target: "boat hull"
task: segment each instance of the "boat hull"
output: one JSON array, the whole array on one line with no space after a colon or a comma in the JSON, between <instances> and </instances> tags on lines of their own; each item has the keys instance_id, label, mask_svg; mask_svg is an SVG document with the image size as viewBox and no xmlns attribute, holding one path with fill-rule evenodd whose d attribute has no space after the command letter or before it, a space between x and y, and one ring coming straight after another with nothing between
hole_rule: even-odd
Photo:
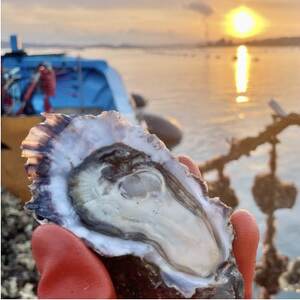
<instances>
[{"instance_id":1,"label":"boat hull","mask_svg":"<svg viewBox=\"0 0 300 300\"><path fill-rule=\"evenodd\" d=\"M2 187L6 189L14 195L20 198L24 203L30 199L30 194L28 186L30 183L27 178L24 167L25 161L21 156L21 151L20 147L21 143L27 135L31 128L42 121L42 116L20 116L16 117L10 116L1 116L1 123L2 145L1 158L2 162L1 167L2 177L1 181Z\"/></svg>"}]
</instances>

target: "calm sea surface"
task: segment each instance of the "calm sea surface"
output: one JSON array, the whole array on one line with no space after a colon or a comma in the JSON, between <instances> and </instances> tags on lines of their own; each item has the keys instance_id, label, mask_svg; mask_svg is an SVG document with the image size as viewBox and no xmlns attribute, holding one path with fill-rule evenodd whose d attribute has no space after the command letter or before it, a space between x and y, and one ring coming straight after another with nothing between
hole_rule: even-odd
<instances>
[{"instance_id":1,"label":"calm sea surface","mask_svg":"<svg viewBox=\"0 0 300 300\"><path fill-rule=\"evenodd\" d=\"M171 50L102 49L70 50L70 54L90 58L100 58L105 59L120 72L129 91L139 93L147 97L150 103L147 110L160 115L174 117L182 126L184 133L184 141L173 151L177 154L187 154L197 162L202 162L215 156L226 153L229 147L228 140L256 134L271 122L271 112L267 102L272 98L276 99L287 112L300 112L300 48L255 48L243 47L232 48ZM278 147L278 175L283 180L290 181L297 185L298 191L297 202L292 210L282 209L276 212L277 226L276 244L279 251L292 259L300 255L300 128L290 127L279 136L281 143ZM239 207L247 209L255 215L263 237L265 226L265 217L256 206L251 193L254 175L268 170L268 144L260 147L249 157L245 157L227 166L225 173L229 175L233 186L240 200ZM276 297L299 297L300 294L282 292ZM262 256L262 248L260 244L258 257Z\"/></svg>"}]
</instances>

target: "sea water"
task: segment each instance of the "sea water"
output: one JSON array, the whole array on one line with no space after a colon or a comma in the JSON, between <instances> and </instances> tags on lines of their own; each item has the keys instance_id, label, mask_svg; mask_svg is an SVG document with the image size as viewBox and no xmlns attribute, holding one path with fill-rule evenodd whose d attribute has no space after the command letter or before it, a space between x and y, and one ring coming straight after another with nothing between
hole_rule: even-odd
<instances>
[{"instance_id":1,"label":"sea water","mask_svg":"<svg viewBox=\"0 0 300 300\"><path fill-rule=\"evenodd\" d=\"M240 47L191 49L116 49L98 48L66 51L72 55L78 55L82 57L108 60L109 64L117 69L122 76L128 91L140 93L149 99L148 112L175 118L181 124L184 134L183 142L173 151L176 155L185 154L200 163L219 155L227 153L231 140L255 135L272 121L271 116L272 112L268 105L269 99L276 99L286 112L300 112L300 47ZM290 127L279 135L277 175L283 180L293 182L298 188L297 200L293 209L281 209L275 212L277 229L275 243L278 251L292 259L300 255L300 127ZM261 240L258 253L258 261L262 254L262 244L265 228L265 216L255 204L251 191L255 174L268 171L269 145L262 145L248 157L244 157L227 165L225 170L240 201L239 207L246 209L255 215L261 232ZM300 297L299 293L281 292L275 297ZM31 51L39 54L40 50L35 49Z\"/></svg>"}]
</instances>

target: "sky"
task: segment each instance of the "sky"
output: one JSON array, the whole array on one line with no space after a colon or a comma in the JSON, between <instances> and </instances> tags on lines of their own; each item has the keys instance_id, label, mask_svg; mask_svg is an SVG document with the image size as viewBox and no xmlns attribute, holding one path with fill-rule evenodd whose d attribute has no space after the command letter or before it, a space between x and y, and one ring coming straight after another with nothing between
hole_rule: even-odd
<instances>
[{"instance_id":1,"label":"sky","mask_svg":"<svg viewBox=\"0 0 300 300\"><path fill-rule=\"evenodd\" d=\"M300 36L300 0L173 0L42 0L2 0L1 20L2 28L2 40L8 40L10 33L16 33L26 42L78 44L95 44L99 43L120 44L124 43L148 45L167 44L191 44L200 42L207 39L212 40L229 37L225 29L225 21L229 11L244 4L251 9L264 20L264 27L262 31L252 38L266 38L284 36Z\"/></svg>"}]
</instances>

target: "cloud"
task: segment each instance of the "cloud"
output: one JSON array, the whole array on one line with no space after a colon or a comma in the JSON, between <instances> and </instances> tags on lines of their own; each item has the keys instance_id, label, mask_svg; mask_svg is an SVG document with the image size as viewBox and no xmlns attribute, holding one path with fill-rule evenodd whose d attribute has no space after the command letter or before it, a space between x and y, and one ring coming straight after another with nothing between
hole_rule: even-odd
<instances>
[{"instance_id":1,"label":"cloud","mask_svg":"<svg viewBox=\"0 0 300 300\"><path fill-rule=\"evenodd\" d=\"M31 0L2 0L2 3L9 3L12 5L16 5L19 7L29 7L27 6L36 7L50 8L61 9L66 9L81 8L88 9L111 10L115 9L119 10L126 9L124 10L133 9L157 9L168 8L173 7L179 4L182 0L163 0L165 1L157 0L83 0L53 0L49 1Z\"/></svg>"},{"instance_id":2,"label":"cloud","mask_svg":"<svg viewBox=\"0 0 300 300\"><path fill-rule=\"evenodd\" d=\"M204 16L209 16L213 14L214 12L213 8L207 4L203 2L198 1L196 2L191 3L186 7L189 9L197 12Z\"/></svg>"},{"instance_id":3,"label":"cloud","mask_svg":"<svg viewBox=\"0 0 300 300\"><path fill-rule=\"evenodd\" d=\"M170 14L164 9L159 10L146 8L142 9L124 8L120 9L99 9L72 7L70 6L68 10L38 5L25 6L21 5L16 5L16 0L11 0L14 2L5 2L2 7L4 12L2 20L2 40L8 40L10 33L17 33L24 42L52 43L79 44L95 44L99 43L108 44L122 44L126 43L135 44L165 44L188 43L198 40L198 24L195 25L196 29L190 23L190 17L188 13L182 15L182 3ZM43 5L46 2L40 1Z\"/></svg>"}]
</instances>

